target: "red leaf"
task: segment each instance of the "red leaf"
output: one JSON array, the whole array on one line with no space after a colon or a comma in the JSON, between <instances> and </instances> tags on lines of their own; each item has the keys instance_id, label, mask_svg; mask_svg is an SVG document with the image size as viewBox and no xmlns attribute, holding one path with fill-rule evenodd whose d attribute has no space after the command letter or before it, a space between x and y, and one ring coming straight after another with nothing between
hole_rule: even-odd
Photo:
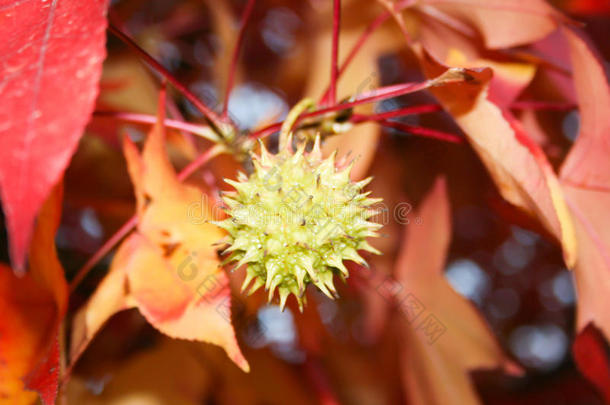
<instances>
[{"instance_id":1,"label":"red leaf","mask_svg":"<svg viewBox=\"0 0 610 405\"><path fill-rule=\"evenodd\" d=\"M610 1L606 0L566 0L563 6L564 9L571 13L577 14L584 15L610 14Z\"/></svg>"},{"instance_id":2,"label":"red leaf","mask_svg":"<svg viewBox=\"0 0 610 405\"><path fill-rule=\"evenodd\" d=\"M417 405L452 404L471 405L480 404L474 385L470 379L469 373L474 370L502 370L508 374L520 375L522 370L505 355L481 315L469 301L452 289L443 273L451 236L451 216L447 187L444 179L439 177L415 214L421 221L421 225L411 224L405 226L405 233L395 270L396 280L407 289L399 299L405 322L401 325L406 341L401 354L404 381L410 404Z\"/></svg>"},{"instance_id":3,"label":"red leaf","mask_svg":"<svg viewBox=\"0 0 610 405\"><path fill-rule=\"evenodd\" d=\"M602 64L596 57L594 49L588 45L587 40L579 31L564 28L563 32L569 45L573 69L574 84L579 105L581 120L580 132L560 171L560 177L565 194L575 219L579 250L578 259L575 269L575 282L578 298L578 303L576 324L577 330L582 330L587 324L593 322L610 340L610 314L607 309L606 298L610 292L610 280L608 276L610 269L610 216L607 211L610 200L610 162L608 158L610 151L610 119L607 113L610 108L610 89Z\"/></svg>"},{"instance_id":4,"label":"red leaf","mask_svg":"<svg viewBox=\"0 0 610 405\"><path fill-rule=\"evenodd\" d=\"M573 356L581 373L587 377L591 382L595 384L604 397L606 402L610 404L610 358L608 352L607 345L601 332L590 322L576 338L572 347Z\"/></svg>"},{"instance_id":5,"label":"red leaf","mask_svg":"<svg viewBox=\"0 0 610 405\"><path fill-rule=\"evenodd\" d=\"M38 215L36 229L33 236L29 258L29 268L26 276L18 277L6 266L0 264L0 309L2 313L0 320L0 398L10 398L10 404L32 404L37 395L32 390L38 391L45 404L53 404L57 393L59 373L58 335L61 323L65 315L68 299L68 290L63 269L56 255L54 240L61 215L62 189L59 185L54 190Z\"/></svg>"},{"instance_id":6,"label":"red leaf","mask_svg":"<svg viewBox=\"0 0 610 405\"><path fill-rule=\"evenodd\" d=\"M563 32L569 45L573 69L574 84L581 114L581 126L580 133L574 145L562 167L560 175L562 180L578 185L593 188L608 190L610 183L610 165L607 158L610 151L610 120L607 113L610 108L610 91L601 60L596 53L594 47L590 46L586 37L578 31L564 28Z\"/></svg>"},{"instance_id":7,"label":"red leaf","mask_svg":"<svg viewBox=\"0 0 610 405\"><path fill-rule=\"evenodd\" d=\"M11 258L16 270L23 270L27 250L35 216L53 186L61 176L75 148L92 111L105 52L106 0L81 1L77 0L58 0L40 1L0 1L0 90L3 107L0 112L0 186L11 243Z\"/></svg>"},{"instance_id":8,"label":"red leaf","mask_svg":"<svg viewBox=\"0 0 610 405\"><path fill-rule=\"evenodd\" d=\"M56 339L54 343L52 344L46 357L26 380L27 388L38 392L44 405L53 405L57 396L59 385L59 372L60 366L59 362L60 358L59 341Z\"/></svg>"},{"instance_id":9,"label":"red leaf","mask_svg":"<svg viewBox=\"0 0 610 405\"><path fill-rule=\"evenodd\" d=\"M518 0L426 0L421 2L423 10L430 13L426 6L433 6L437 11L432 14L441 21L454 18L461 23L465 22L474 27L481 33L487 48L492 49L506 48L526 44L542 38L550 33L557 26L557 21L564 18L543 0L532 0L528 1Z\"/></svg>"},{"instance_id":10,"label":"red leaf","mask_svg":"<svg viewBox=\"0 0 610 405\"><path fill-rule=\"evenodd\" d=\"M560 184L550 164L542 151L507 112L488 99L488 85L492 71L487 70L467 69L461 74L467 74L470 79L466 82L438 87L432 91L452 115L465 134L472 147L477 153L497 185L499 191L506 200L538 219L548 232L555 236L563 248L565 261L570 268L574 265L576 258L576 239L571 217L564 198ZM429 54L423 53L424 66L429 77L436 77L448 68L440 64Z\"/></svg>"}]
</instances>

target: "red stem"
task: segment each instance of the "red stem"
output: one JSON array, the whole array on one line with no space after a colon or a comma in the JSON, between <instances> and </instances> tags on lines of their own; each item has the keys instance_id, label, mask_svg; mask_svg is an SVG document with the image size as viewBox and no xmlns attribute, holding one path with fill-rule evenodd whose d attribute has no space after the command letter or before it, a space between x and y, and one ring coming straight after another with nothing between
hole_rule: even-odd
<instances>
[{"instance_id":1,"label":"red stem","mask_svg":"<svg viewBox=\"0 0 610 405\"><path fill-rule=\"evenodd\" d=\"M121 240L137 225L137 216L134 215L124 224L100 247L78 271L74 278L70 281L70 292L73 292L79 284L93 267Z\"/></svg>"},{"instance_id":2,"label":"red stem","mask_svg":"<svg viewBox=\"0 0 610 405\"><path fill-rule=\"evenodd\" d=\"M411 106L398 109L381 113L367 115L355 114L351 117L350 121L354 123L358 123L366 121L379 121L402 116L427 113L436 112L442 111L442 106L435 104L422 104L424 105Z\"/></svg>"},{"instance_id":3,"label":"red stem","mask_svg":"<svg viewBox=\"0 0 610 405\"><path fill-rule=\"evenodd\" d=\"M356 97L353 101L337 104L310 112L301 115L295 124L305 119L325 114L331 112L343 110L363 104L404 95L425 89L434 83L428 80L423 82L415 83L406 83L379 88L369 92L364 93ZM278 130L281 126L283 122L277 122L260 129L248 135L254 139L266 136Z\"/></svg>"},{"instance_id":4,"label":"red stem","mask_svg":"<svg viewBox=\"0 0 610 405\"><path fill-rule=\"evenodd\" d=\"M339 69L337 79L341 76L357 54L360 49L373 33L385 22L392 16L391 12L386 10L375 18L369 25L358 39L341 65ZM401 11L410 6L415 2L412 0L403 0L394 6L395 11ZM320 104L323 105L327 104L331 87L329 86L320 100Z\"/></svg>"},{"instance_id":5,"label":"red stem","mask_svg":"<svg viewBox=\"0 0 610 405\"><path fill-rule=\"evenodd\" d=\"M118 243L136 227L138 219L135 213L131 218L116 231L91 257L77 272L75 276L69 284L70 292L73 292L79 284L93 267L107 254L112 250L114 246ZM218 154L220 150L216 147L212 147L207 150L183 169L177 176L180 181L183 181L187 178L201 166Z\"/></svg>"},{"instance_id":6,"label":"red stem","mask_svg":"<svg viewBox=\"0 0 610 405\"><path fill-rule=\"evenodd\" d=\"M336 104L336 88L339 71L338 68L338 63L339 35L341 15L341 4L340 0L333 0L333 28L332 37L331 60L331 72L328 98L324 101L330 104Z\"/></svg>"},{"instance_id":7,"label":"red stem","mask_svg":"<svg viewBox=\"0 0 610 405\"><path fill-rule=\"evenodd\" d=\"M96 111L93 113L94 117L118 119L122 121L135 123L150 124L154 125L159 120L156 116L147 114L107 111ZM164 127L180 130L197 135L203 136L206 126L184 122L179 120L169 119L164 119Z\"/></svg>"},{"instance_id":8,"label":"red stem","mask_svg":"<svg viewBox=\"0 0 610 405\"><path fill-rule=\"evenodd\" d=\"M179 172L177 177L179 181L183 181L196 171L198 169L205 164L214 157L222 152L222 147L218 145L208 149L185 167Z\"/></svg>"},{"instance_id":9,"label":"red stem","mask_svg":"<svg viewBox=\"0 0 610 405\"><path fill-rule=\"evenodd\" d=\"M176 121L181 122L185 122L184 117L179 110L174 100L171 97L166 99L166 109L169 118L173 118ZM189 144L196 150L196 145L193 138L191 133L181 129L178 129L180 133Z\"/></svg>"},{"instance_id":10,"label":"red stem","mask_svg":"<svg viewBox=\"0 0 610 405\"><path fill-rule=\"evenodd\" d=\"M239 31L236 43L234 48L229 70L224 98L222 114L221 115L221 119L226 121L228 118L228 105L231 91L234 85L234 79L237 63L243 40L246 27L251 15L255 1L256 0L249 0L242 14L241 18Z\"/></svg>"},{"instance_id":11,"label":"red stem","mask_svg":"<svg viewBox=\"0 0 610 405\"><path fill-rule=\"evenodd\" d=\"M318 360L311 355L309 355L304 364L305 369L305 373L311 382L318 396L321 405L339 405L339 402L332 390L327 376Z\"/></svg>"},{"instance_id":12,"label":"red stem","mask_svg":"<svg viewBox=\"0 0 610 405\"><path fill-rule=\"evenodd\" d=\"M349 53L346 58L341 65L337 73L337 79L342 75L348 66L369 37L376 29L389 19L390 13L386 11L378 16L366 29L351 49ZM330 86L329 86L320 100L320 104L325 105L328 101L329 96L330 92Z\"/></svg>"},{"instance_id":13,"label":"red stem","mask_svg":"<svg viewBox=\"0 0 610 405\"><path fill-rule=\"evenodd\" d=\"M362 93L352 101L347 103L337 105L337 107L341 106L345 106L344 108L352 107L357 105L391 98L404 95L422 90L427 88L434 83L429 80L422 82L402 83L379 88L373 90L368 92ZM336 110L341 108L335 108Z\"/></svg>"},{"instance_id":14,"label":"red stem","mask_svg":"<svg viewBox=\"0 0 610 405\"><path fill-rule=\"evenodd\" d=\"M222 129L223 127L221 118L212 110L201 101L165 68L143 49L139 46L127 35L110 23L108 29L111 32L140 55L151 67L165 78L193 104L217 129ZM235 129L234 123L230 125Z\"/></svg>"},{"instance_id":15,"label":"red stem","mask_svg":"<svg viewBox=\"0 0 610 405\"><path fill-rule=\"evenodd\" d=\"M416 126L413 126L399 122L386 120L378 121L381 125L392 128L415 135L436 139L454 143L464 143L464 138L458 135L434 129Z\"/></svg>"}]
</instances>

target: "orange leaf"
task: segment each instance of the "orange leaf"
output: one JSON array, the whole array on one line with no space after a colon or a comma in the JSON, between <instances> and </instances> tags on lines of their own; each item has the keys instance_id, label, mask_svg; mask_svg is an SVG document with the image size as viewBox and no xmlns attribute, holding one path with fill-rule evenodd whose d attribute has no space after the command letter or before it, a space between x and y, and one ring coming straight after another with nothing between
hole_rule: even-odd
<instances>
[{"instance_id":1,"label":"orange leaf","mask_svg":"<svg viewBox=\"0 0 610 405\"><path fill-rule=\"evenodd\" d=\"M468 82L438 87L432 91L452 115L485 165L503 197L539 220L551 234L559 240L563 249L565 261L570 268L576 261L576 239L571 218L558 180L551 166L539 146L529 138L520 125L508 112L504 111L488 99L488 83L490 79L490 70L467 70L463 72L471 78ZM424 54L423 59L429 77L436 77L447 69L431 58L428 54Z\"/></svg>"},{"instance_id":2,"label":"orange leaf","mask_svg":"<svg viewBox=\"0 0 610 405\"><path fill-rule=\"evenodd\" d=\"M406 226L405 235L395 272L397 280L411 292L402 302L401 307L408 322L404 324L403 331L407 339L402 353L403 379L411 403L416 405L453 404L479 404L473 384L469 380L469 372L478 369L500 369L516 375L521 370L505 356L483 319L470 302L453 290L445 278L443 272L450 240L451 228L449 203L444 179L439 178L415 215L423 220L421 225L411 224Z\"/></svg>"},{"instance_id":3,"label":"orange leaf","mask_svg":"<svg viewBox=\"0 0 610 405\"><path fill-rule=\"evenodd\" d=\"M130 175L136 191L138 218L138 230L122 244L113 261L108 275L76 318L74 328L78 333L73 340L72 352L73 362L110 315L122 309L136 307L151 324L170 337L208 342L223 347L231 359L246 372L249 367L238 346L231 322L230 293L227 277L219 263L213 244L221 240L224 234L221 229L200 219L214 219L206 195L198 188L180 183L165 151L165 137L162 125L157 124L150 133L141 154L129 139L125 138L124 149ZM162 111L159 116L162 121Z\"/></svg>"},{"instance_id":4,"label":"orange leaf","mask_svg":"<svg viewBox=\"0 0 610 405\"><path fill-rule=\"evenodd\" d=\"M44 404L53 404L57 394L59 370L59 352L57 347L58 331L66 310L68 295L64 272L56 256L54 239L61 215L62 187L57 185L40 212L31 245L28 273L23 277L16 277L10 268L0 264L0 310L2 314L0 323L0 398L11 398L7 403L14 404L31 404L36 400L36 394L30 390L39 391Z\"/></svg>"},{"instance_id":5,"label":"orange leaf","mask_svg":"<svg viewBox=\"0 0 610 405\"><path fill-rule=\"evenodd\" d=\"M607 158L610 154L610 119L608 115L610 108L610 89L602 65L581 34L568 28L563 30L570 47L574 80L581 116L581 131L561 169L560 178L574 217L579 246L579 254L575 269L576 288L578 293L577 330L581 331L589 322L594 323L605 335L606 339L610 339L610 315L605 304L606 297L610 294L610 216L607 211L610 204L610 162Z\"/></svg>"},{"instance_id":6,"label":"orange leaf","mask_svg":"<svg viewBox=\"0 0 610 405\"><path fill-rule=\"evenodd\" d=\"M557 27L556 19L564 18L543 0L531 0L527 1L517 0L424 0L419 7L424 9L430 7L435 9L434 15L446 21L454 19L464 24L476 27L483 37L486 47L492 49L507 48L527 44L543 38Z\"/></svg>"}]
</instances>

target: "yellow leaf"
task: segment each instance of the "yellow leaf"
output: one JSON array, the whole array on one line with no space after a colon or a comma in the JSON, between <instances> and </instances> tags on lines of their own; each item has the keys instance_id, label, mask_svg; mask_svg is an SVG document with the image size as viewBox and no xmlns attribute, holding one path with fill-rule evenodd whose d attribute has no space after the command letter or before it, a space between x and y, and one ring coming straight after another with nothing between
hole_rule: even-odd
<instances>
[{"instance_id":1,"label":"yellow leaf","mask_svg":"<svg viewBox=\"0 0 610 405\"><path fill-rule=\"evenodd\" d=\"M165 151L165 138L163 127L157 124L149 134L141 154L129 139L125 138L124 149L130 175L136 191L138 219L137 231L124 242L113 261L108 275L76 318L74 328L79 334L72 348L72 353L78 355L109 316L118 310L134 306L156 328L170 337L208 342L223 347L231 359L246 372L249 367L238 346L231 322L230 309L230 291L227 278L219 262L214 245L222 239L224 231L202 219L213 220L207 196L198 188L180 183ZM194 207L198 210L194 218ZM161 111L159 121L164 116ZM110 298L106 302L102 297Z\"/></svg>"}]
</instances>

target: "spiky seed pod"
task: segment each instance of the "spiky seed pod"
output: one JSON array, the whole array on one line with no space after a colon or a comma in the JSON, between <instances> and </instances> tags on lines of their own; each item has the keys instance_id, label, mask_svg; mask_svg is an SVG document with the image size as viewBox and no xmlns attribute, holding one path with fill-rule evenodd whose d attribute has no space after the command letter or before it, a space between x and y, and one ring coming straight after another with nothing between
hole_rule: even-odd
<instances>
[{"instance_id":1,"label":"spiky seed pod","mask_svg":"<svg viewBox=\"0 0 610 405\"><path fill-rule=\"evenodd\" d=\"M350 181L351 164L335 164L335 153L323 160L320 148L320 138L316 137L312 152L305 152L304 142L293 153L290 137L277 155L270 154L260 142L260 155L253 154L254 171L249 177L241 172L237 181L225 180L236 189L223 196L229 217L217 224L228 231L229 247L224 251L230 254L226 262L237 261L237 267L247 264L247 272L242 291L252 282L250 294L264 286L268 293L268 301L273 298L275 290L279 290L280 304L283 309L289 295L293 293L302 311L305 287L310 283L316 285L323 293L332 298L337 296L332 276L337 272L343 279L349 275L343 261L350 260L366 265L365 260L358 254L358 250L380 253L366 242L366 238L377 236L376 230L382 225L368 221L375 213L370 206L381 200L366 197L370 193L362 193L362 189L371 179L355 182Z\"/></svg>"}]
</instances>

